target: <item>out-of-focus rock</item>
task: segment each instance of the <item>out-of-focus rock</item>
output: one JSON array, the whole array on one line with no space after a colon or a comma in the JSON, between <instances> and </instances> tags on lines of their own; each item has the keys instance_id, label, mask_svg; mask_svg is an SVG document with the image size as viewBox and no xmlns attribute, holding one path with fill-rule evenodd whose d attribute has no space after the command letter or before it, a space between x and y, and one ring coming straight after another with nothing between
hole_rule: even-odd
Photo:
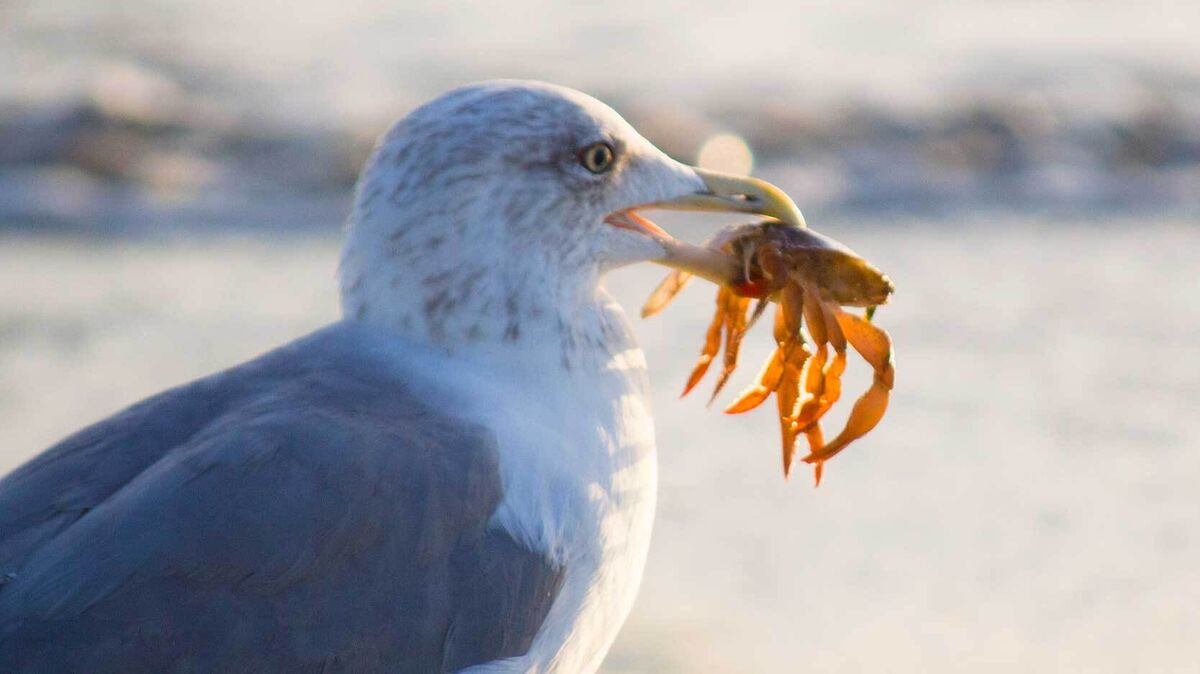
<instances>
[{"instance_id":1,"label":"out-of-focus rock","mask_svg":"<svg viewBox=\"0 0 1200 674\"><path fill-rule=\"evenodd\" d=\"M131 177L131 170L136 166L140 159L152 149L153 145L150 139L135 131L125 128L111 127L92 130L76 134L66 147L62 159L65 163L101 177L112 179L127 179Z\"/></svg>"},{"instance_id":2,"label":"out-of-focus rock","mask_svg":"<svg viewBox=\"0 0 1200 674\"><path fill-rule=\"evenodd\" d=\"M1155 102L1148 106L1127 122L1116 125L1114 129L1115 141L1112 158L1123 167L1136 166L1160 168L1178 164L1200 161L1200 129L1194 128L1189 129L1183 115L1169 103Z\"/></svg>"}]
</instances>

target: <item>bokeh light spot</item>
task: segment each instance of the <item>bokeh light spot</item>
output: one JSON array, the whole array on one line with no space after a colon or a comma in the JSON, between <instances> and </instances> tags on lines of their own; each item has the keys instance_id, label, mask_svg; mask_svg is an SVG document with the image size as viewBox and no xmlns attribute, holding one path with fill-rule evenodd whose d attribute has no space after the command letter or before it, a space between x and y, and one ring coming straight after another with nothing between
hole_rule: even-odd
<instances>
[{"instance_id":1,"label":"bokeh light spot","mask_svg":"<svg viewBox=\"0 0 1200 674\"><path fill-rule=\"evenodd\" d=\"M730 173L745 175L751 173L753 166L753 154L747 143L739 136L732 134L718 134L712 136L705 141L698 154L697 164L702 168Z\"/></svg>"}]
</instances>

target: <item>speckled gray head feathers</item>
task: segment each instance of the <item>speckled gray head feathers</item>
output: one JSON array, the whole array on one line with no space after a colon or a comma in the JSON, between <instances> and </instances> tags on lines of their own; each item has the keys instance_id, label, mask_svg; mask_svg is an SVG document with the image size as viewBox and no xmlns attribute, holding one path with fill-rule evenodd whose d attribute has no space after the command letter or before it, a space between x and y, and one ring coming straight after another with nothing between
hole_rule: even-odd
<instances>
[{"instance_id":1,"label":"speckled gray head feathers","mask_svg":"<svg viewBox=\"0 0 1200 674\"><path fill-rule=\"evenodd\" d=\"M501 81L469 86L447 93L412 112L385 133L360 178L341 267L343 309L348 318L382 324L410 335L440 343L512 339L539 319L549 324L572 319L571 312L595 299L599 276L608 268L661 256L661 246L651 238L604 224L604 217L614 211L703 188L693 171L664 155L607 106L579 92L542 83ZM581 163L580 150L596 142L609 143L616 153L610 170L596 175Z\"/></svg>"}]
</instances>

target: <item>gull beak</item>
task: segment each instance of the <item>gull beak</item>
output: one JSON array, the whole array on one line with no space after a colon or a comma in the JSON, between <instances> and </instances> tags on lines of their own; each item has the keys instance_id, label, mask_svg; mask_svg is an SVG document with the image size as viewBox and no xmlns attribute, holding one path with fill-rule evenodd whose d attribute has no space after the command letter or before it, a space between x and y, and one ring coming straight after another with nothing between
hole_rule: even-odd
<instances>
[{"instance_id":1,"label":"gull beak","mask_svg":"<svg viewBox=\"0 0 1200 674\"><path fill-rule=\"evenodd\" d=\"M734 175L692 168L704 185L703 190L660 201L639 205L639 210L656 208L672 210L745 213L766 216L796 227L805 228L806 224L802 214L790 197L779 187L757 178ZM630 209L611 215L607 222L619 227L639 230L652 235L662 244L665 254L655 262L701 277L721 285L728 285L739 279L740 267L732 257L719 251L686 243L673 238L634 210Z\"/></svg>"},{"instance_id":2,"label":"gull beak","mask_svg":"<svg viewBox=\"0 0 1200 674\"><path fill-rule=\"evenodd\" d=\"M748 213L767 216L796 227L805 228L806 224L802 214L790 197L779 187L757 178L722 173L693 168L694 173L704 182L705 189L699 192L645 205L644 208L659 208L677 210Z\"/></svg>"}]
</instances>

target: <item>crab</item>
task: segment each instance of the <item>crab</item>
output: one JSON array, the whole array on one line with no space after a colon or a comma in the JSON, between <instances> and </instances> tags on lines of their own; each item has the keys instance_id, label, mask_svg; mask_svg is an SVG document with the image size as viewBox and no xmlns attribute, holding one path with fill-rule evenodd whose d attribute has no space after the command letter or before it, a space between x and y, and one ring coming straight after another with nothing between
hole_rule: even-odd
<instances>
[{"instance_id":1,"label":"crab","mask_svg":"<svg viewBox=\"0 0 1200 674\"><path fill-rule=\"evenodd\" d=\"M724 343L723 363L710 403L715 399L735 371L742 339L771 302L777 303L773 330L776 347L753 382L724 411L731 415L753 410L775 394L781 434L784 477L790 474L801 435L807 440L809 453L800 460L813 466L815 483L820 484L824 463L874 428L884 416L894 382L894 353L890 336L871 322L875 307L887 302L895 287L887 276L845 246L806 228L769 221L727 227L706 243L706 247L732 256L738 264L732 279L721 279L716 301L716 312L706 334L702 352L684 387L683 395L690 393L705 376ZM873 382L855 403L841 432L826 442L820 421L842 395L841 377L846 368L848 344L874 369ZM692 278L690 272L675 270L653 292L642 309L642 317L652 316L664 308ZM865 307L864 316L846 311L842 307Z\"/></svg>"}]
</instances>

